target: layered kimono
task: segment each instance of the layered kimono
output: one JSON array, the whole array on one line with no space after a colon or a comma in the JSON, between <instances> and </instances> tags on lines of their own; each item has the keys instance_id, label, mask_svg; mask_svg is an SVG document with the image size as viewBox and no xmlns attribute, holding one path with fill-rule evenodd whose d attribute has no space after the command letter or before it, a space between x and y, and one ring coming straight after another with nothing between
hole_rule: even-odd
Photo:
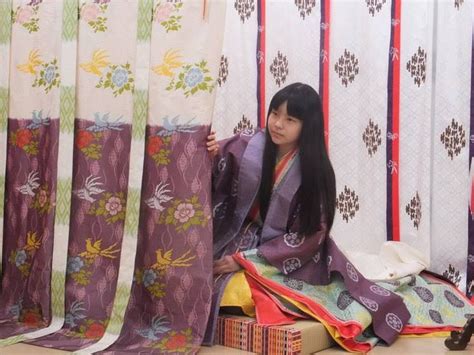
<instances>
[{"instance_id":1,"label":"layered kimono","mask_svg":"<svg viewBox=\"0 0 474 355\"><path fill-rule=\"evenodd\" d=\"M319 231L311 235L298 234L299 224L298 212L301 178L298 152L289 155L284 163L278 165L273 190L264 223L259 218L257 198L261 176L265 134L261 131L253 135L241 135L233 137L220 143L220 154L215 158L213 181L214 258L218 259L229 254L245 269L245 276L251 288L256 307L257 321L269 324L287 324L299 317L311 317L323 322L338 343L348 350L367 351L381 339L390 345L403 330L408 328L412 310L407 308L397 287L403 284L421 285L418 291L433 294L444 290L430 291L427 279L399 281L391 284L377 284L364 278L340 250L329 235L323 220ZM218 314L223 292L233 273L217 275L214 280L214 291L211 313L204 344L212 344ZM435 323L429 330L444 330L463 326L464 314L474 313L474 307L454 291L446 291L452 293L459 307L454 307L457 311L453 328Z\"/></svg>"}]
</instances>

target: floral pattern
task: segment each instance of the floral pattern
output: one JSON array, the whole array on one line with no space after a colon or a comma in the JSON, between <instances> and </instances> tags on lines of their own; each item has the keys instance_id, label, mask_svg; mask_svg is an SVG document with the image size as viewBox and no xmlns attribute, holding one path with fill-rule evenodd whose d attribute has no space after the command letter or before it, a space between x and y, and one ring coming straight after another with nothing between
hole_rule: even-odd
<instances>
[{"instance_id":1,"label":"floral pattern","mask_svg":"<svg viewBox=\"0 0 474 355\"><path fill-rule=\"evenodd\" d=\"M350 219L354 218L357 211L359 211L360 206L359 205L359 197L354 190L352 190L348 187L344 185L344 190L337 196L336 201L336 208L342 216L344 220L348 223Z\"/></svg>"},{"instance_id":2,"label":"floral pattern","mask_svg":"<svg viewBox=\"0 0 474 355\"><path fill-rule=\"evenodd\" d=\"M458 156L461 152L462 148L466 147L466 132L463 127L463 125L458 122L453 118L450 125L443 131L440 137L441 142L448 153L448 155L453 161L454 156Z\"/></svg>"},{"instance_id":3,"label":"floral pattern","mask_svg":"<svg viewBox=\"0 0 474 355\"><path fill-rule=\"evenodd\" d=\"M57 59L55 58L50 62L41 64L41 68L32 85L32 87L40 87L45 86L45 92L47 93L54 87L59 87L60 83L60 79L59 68L57 64Z\"/></svg>"},{"instance_id":4,"label":"floral pattern","mask_svg":"<svg viewBox=\"0 0 474 355\"><path fill-rule=\"evenodd\" d=\"M91 132L87 130L79 130L76 135L76 139L75 144L78 149L90 159L99 160L102 155L101 150L102 152L102 145L99 143L102 137L102 133L98 132Z\"/></svg>"},{"instance_id":5,"label":"floral pattern","mask_svg":"<svg viewBox=\"0 0 474 355\"><path fill-rule=\"evenodd\" d=\"M234 7L238 14L242 23L243 23L250 18L251 14L255 11L255 0L235 0L234 5Z\"/></svg>"},{"instance_id":6,"label":"floral pattern","mask_svg":"<svg viewBox=\"0 0 474 355\"><path fill-rule=\"evenodd\" d=\"M87 72L99 77L99 81L95 88L110 89L115 97L124 93L125 92L134 92L134 78L131 70L131 66L129 63L121 64L112 64L108 59L107 51L99 49L92 53L92 57L90 62L85 62L80 64L80 67Z\"/></svg>"},{"instance_id":7,"label":"floral pattern","mask_svg":"<svg viewBox=\"0 0 474 355\"><path fill-rule=\"evenodd\" d=\"M160 352L165 354L170 353L188 353L192 349L193 345L193 339L191 327L181 331L169 331L163 339L158 343L151 347L160 349Z\"/></svg>"},{"instance_id":8,"label":"floral pattern","mask_svg":"<svg viewBox=\"0 0 474 355\"><path fill-rule=\"evenodd\" d=\"M60 77L58 63L57 57L48 62L44 62L41 58L40 51L36 49L29 52L28 59L26 63L17 65L17 69L21 72L36 76L32 84L32 87L44 87L45 92L48 93L54 88L58 88L60 84Z\"/></svg>"},{"instance_id":9,"label":"floral pattern","mask_svg":"<svg viewBox=\"0 0 474 355\"><path fill-rule=\"evenodd\" d=\"M108 71L105 75L105 77L101 77L99 82L96 86L96 88L101 88L105 89L109 88L113 90L113 94L115 97L121 94L126 91L133 92L134 86L134 79L130 68L130 64L126 63L125 65L111 65L108 67Z\"/></svg>"},{"instance_id":10,"label":"floral pattern","mask_svg":"<svg viewBox=\"0 0 474 355\"><path fill-rule=\"evenodd\" d=\"M170 91L183 90L186 97L193 95L199 91L206 91L211 93L215 85L212 78L209 74L210 72L207 66L207 61L203 60L202 61L192 64L183 65L177 79L173 77L166 90Z\"/></svg>"},{"instance_id":11,"label":"floral pattern","mask_svg":"<svg viewBox=\"0 0 474 355\"><path fill-rule=\"evenodd\" d=\"M407 62L406 67L407 70L410 74L413 79L414 77L414 83L419 87L426 81L427 63L427 52L419 46L417 51L412 55L411 59Z\"/></svg>"},{"instance_id":12,"label":"floral pattern","mask_svg":"<svg viewBox=\"0 0 474 355\"><path fill-rule=\"evenodd\" d=\"M287 58L288 57L284 55L279 51L278 51L276 56L270 66L270 72L273 76L275 80L275 82L279 87L283 84L285 83L287 76L289 72L289 63Z\"/></svg>"},{"instance_id":13,"label":"floral pattern","mask_svg":"<svg viewBox=\"0 0 474 355\"><path fill-rule=\"evenodd\" d=\"M370 118L369 123L364 132L362 136L364 142L366 146L369 156L371 157L377 152L378 148L382 143L381 130L378 125L374 123Z\"/></svg>"},{"instance_id":14,"label":"floral pattern","mask_svg":"<svg viewBox=\"0 0 474 355\"><path fill-rule=\"evenodd\" d=\"M346 49L345 49L343 54L339 58L334 67L335 70L341 80L341 83L346 87L355 80L355 76L359 74L359 62L355 55Z\"/></svg>"},{"instance_id":15,"label":"floral pattern","mask_svg":"<svg viewBox=\"0 0 474 355\"><path fill-rule=\"evenodd\" d=\"M39 28L39 18L38 14L42 0L32 0L27 4L23 6L18 6L14 12L13 10L12 17L12 23L16 23L20 25L24 28L30 33L34 32L38 32Z\"/></svg>"},{"instance_id":16,"label":"floral pattern","mask_svg":"<svg viewBox=\"0 0 474 355\"><path fill-rule=\"evenodd\" d=\"M197 196L193 196L185 200L175 199L171 202L171 206L167 208L165 212L161 215L157 224L174 225L177 232L185 232L192 226L200 226L204 227L208 222L210 217L205 215L202 206L199 201Z\"/></svg>"},{"instance_id":17,"label":"floral pattern","mask_svg":"<svg viewBox=\"0 0 474 355\"><path fill-rule=\"evenodd\" d=\"M229 72L229 67L228 58L222 54L220 62L219 71L217 82L220 87L226 82Z\"/></svg>"},{"instance_id":18,"label":"floral pattern","mask_svg":"<svg viewBox=\"0 0 474 355\"><path fill-rule=\"evenodd\" d=\"M92 3L85 3L81 6L80 11L79 17L82 21L86 22L89 26L95 33L100 32L105 32L107 29L107 18L105 15L107 11L110 0L96 0Z\"/></svg>"},{"instance_id":19,"label":"floral pattern","mask_svg":"<svg viewBox=\"0 0 474 355\"><path fill-rule=\"evenodd\" d=\"M174 31L178 31L181 27L180 21L183 17L177 15L183 6L182 2L171 3L169 2L158 2L155 7L153 14L153 20L161 25L167 32Z\"/></svg>"},{"instance_id":20,"label":"floral pattern","mask_svg":"<svg viewBox=\"0 0 474 355\"><path fill-rule=\"evenodd\" d=\"M381 11L381 10L383 6L386 2L386 0L365 0L367 6L369 10L369 14L373 16L374 16L376 11L378 12Z\"/></svg>"},{"instance_id":21,"label":"floral pattern","mask_svg":"<svg viewBox=\"0 0 474 355\"><path fill-rule=\"evenodd\" d=\"M32 307L34 308L27 309L23 309L18 320L22 323L27 327L32 328L37 328L42 327L45 325L40 308L38 307Z\"/></svg>"},{"instance_id":22,"label":"floral pattern","mask_svg":"<svg viewBox=\"0 0 474 355\"><path fill-rule=\"evenodd\" d=\"M16 266L21 273L23 278L27 278L30 273L32 262L37 251L41 246L42 238L38 238L36 232L31 231L27 233L26 240L26 244L21 248L12 251L8 260L12 264Z\"/></svg>"},{"instance_id":23,"label":"floral pattern","mask_svg":"<svg viewBox=\"0 0 474 355\"><path fill-rule=\"evenodd\" d=\"M75 144L78 149L89 158L95 160L101 159L103 146L102 140L103 136L103 131L110 130L120 131L124 128L121 127L123 123L119 121L122 118L120 117L114 121L110 121L109 113L102 114L98 112L94 113L95 119L95 124L84 129L79 129L75 136Z\"/></svg>"},{"instance_id":24,"label":"floral pattern","mask_svg":"<svg viewBox=\"0 0 474 355\"><path fill-rule=\"evenodd\" d=\"M136 269L135 274L135 281L138 285L142 284L153 297L158 298L164 297L166 293L166 286L164 282L160 282L163 276L170 267L188 267L192 265L190 262L196 258L191 253L190 249L179 257L173 259L173 249L164 252L161 248L155 251L156 257L156 261L153 265L140 269Z\"/></svg>"},{"instance_id":25,"label":"floral pattern","mask_svg":"<svg viewBox=\"0 0 474 355\"><path fill-rule=\"evenodd\" d=\"M171 147L170 149L171 141L171 137L162 137L157 135L155 136L149 136L147 142L146 147L146 151L149 156L153 159L157 166L164 165L168 165L170 162Z\"/></svg>"},{"instance_id":26,"label":"floral pattern","mask_svg":"<svg viewBox=\"0 0 474 355\"><path fill-rule=\"evenodd\" d=\"M100 339L104 335L106 328L108 324L108 320L101 320L87 319L80 325L79 325L75 331L68 330L65 334L72 337L76 337L84 339L92 339L96 340Z\"/></svg>"},{"instance_id":27,"label":"floral pattern","mask_svg":"<svg viewBox=\"0 0 474 355\"><path fill-rule=\"evenodd\" d=\"M237 134L249 135L249 136L253 135L255 131L255 127L245 115L242 115L242 118L238 123L236 127L234 127L233 131L234 135Z\"/></svg>"},{"instance_id":28,"label":"floral pattern","mask_svg":"<svg viewBox=\"0 0 474 355\"><path fill-rule=\"evenodd\" d=\"M413 222L414 227L418 230L421 220L422 216L421 205L421 200L419 195L417 191L415 195L412 199L411 199L409 203L406 205L405 210L408 215Z\"/></svg>"},{"instance_id":29,"label":"floral pattern","mask_svg":"<svg viewBox=\"0 0 474 355\"><path fill-rule=\"evenodd\" d=\"M38 147L39 129L21 128L17 130L10 133L10 137L9 144L17 147L23 150L27 154L33 156L38 155Z\"/></svg>"},{"instance_id":30,"label":"floral pattern","mask_svg":"<svg viewBox=\"0 0 474 355\"><path fill-rule=\"evenodd\" d=\"M78 285L87 286L90 282L91 277L94 269L93 265L96 259L100 257L115 259L120 250L117 246L117 242L106 248L102 248L102 240L100 239L93 242L91 238L87 238L86 243L85 250L77 255L68 257L66 272Z\"/></svg>"},{"instance_id":31,"label":"floral pattern","mask_svg":"<svg viewBox=\"0 0 474 355\"><path fill-rule=\"evenodd\" d=\"M122 192L114 193L106 192L101 195L101 199L97 202L93 204L87 213L91 215L97 216L101 216L105 217L105 221L109 224L125 220L126 203L125 194Z\"/></svg>"},{"instance_id":32,"label":"floral pattern","mask_svg":"<svg viewBox=\"0 0 474 355\"><path fill-rule=\"evenodd\" d=\"M45 183L45 185L40 186L39 191L35 194L33 202L32 207L37 210L40 215L48 214L52 206L51 197L51 193L48 187Z\"/></svg>"},{"instance_id":33,"label":"floral pattern","mask_svg":"<svg viewBox=\"0 0 474 355\"><path fill-rule=\"evenodd\" d=\"M443 276L450 280L453 283L458 287L459 287L462 277L460 271L455 268L452 264L449 264L447 269L443 272Z\"/></svg>"},{"instance_id":34,"label":"floral pattern","mask_svg":"<svg viewBox=\"0 0 474 355\"><path fill-rule=\"evenodd\" d=\"M316 0L294 0L294 2L298 9L300 16L303 20L308 16L311 14L312 10L316 5Z\"/></svg>"}]
</instances>

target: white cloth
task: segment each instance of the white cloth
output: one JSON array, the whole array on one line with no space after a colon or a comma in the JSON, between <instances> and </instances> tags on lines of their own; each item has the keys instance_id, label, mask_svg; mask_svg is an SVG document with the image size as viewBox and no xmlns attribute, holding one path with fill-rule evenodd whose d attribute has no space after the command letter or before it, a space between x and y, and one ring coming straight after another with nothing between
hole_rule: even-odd
<instances>
[{"instance_id":1,"label":"white cloth","mask_svg":"<svg viewBox=\"0 0 474 355\"><path fill-rule=\"evenodd\" d=\"M394 242L390 241L384 243L381 248L379 254L374 254L352 251L345 251L345 254L354 265L367 279L374 280L392 280L413 274L417 274L429 267L430 263L428 258L421 252L407 244L402 242Z\"/></svg>"}]
</instances>

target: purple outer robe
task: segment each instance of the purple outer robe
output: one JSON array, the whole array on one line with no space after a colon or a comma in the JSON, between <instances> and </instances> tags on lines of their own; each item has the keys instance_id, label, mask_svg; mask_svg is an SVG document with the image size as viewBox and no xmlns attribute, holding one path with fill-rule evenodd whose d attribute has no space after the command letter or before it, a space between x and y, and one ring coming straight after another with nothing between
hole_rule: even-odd
<instances>
[{"instance_id":1,"label":"purple outer robe","mask_svg":"<svg viewBox=\"0 0 474 355\"><path fill-rule=\"evenodd\" d=\"M410 315L400 296L390 292L373 292L379 287L364 278L347 259L329 236L324 223L321 224L321 230L311 235L298 235L298 191L301 181L299 157L297 157L281 182L273 192L265 221L259 228L254 228L249 232L247 216L258 193L261 176L265 135L261 130L253 136L242 135L220 142L220 155L216 156L213 171L214 258L217 259L223 256L257 247L259 252L268 262L289 277L315 285L327 284L331 282L331 271L340 273L348 290L353 298L361 303L372 314L374 330L377 336L390 344L396 339L403 327L408 322ZM215 277L213 299L210 318L203 344L212 344L221 298L226 285L232 274ZM248 241L249 233L254 240Z\"/></svg>"}]
</instances>

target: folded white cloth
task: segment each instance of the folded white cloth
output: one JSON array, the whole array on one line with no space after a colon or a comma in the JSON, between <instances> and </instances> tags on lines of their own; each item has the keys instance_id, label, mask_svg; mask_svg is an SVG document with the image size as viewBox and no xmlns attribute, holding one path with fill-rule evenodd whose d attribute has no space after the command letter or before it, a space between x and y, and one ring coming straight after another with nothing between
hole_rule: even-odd
<instances>
[{"instance_id":1,"label":"folded white cloth","mask_svg":"<svg viewBox=\"0 0 474 355\"><path fill-rule=\"evenodd\" d=\"M409 245L403 242L398 242L388 241L383 244L378 255L360 252L349 251L345 251L345 254L354 265L367 279L380 281L397 279L412 274L417 274L429 267L430 263L426 256L416 249Z\"/></svg>"}]
</instances>

